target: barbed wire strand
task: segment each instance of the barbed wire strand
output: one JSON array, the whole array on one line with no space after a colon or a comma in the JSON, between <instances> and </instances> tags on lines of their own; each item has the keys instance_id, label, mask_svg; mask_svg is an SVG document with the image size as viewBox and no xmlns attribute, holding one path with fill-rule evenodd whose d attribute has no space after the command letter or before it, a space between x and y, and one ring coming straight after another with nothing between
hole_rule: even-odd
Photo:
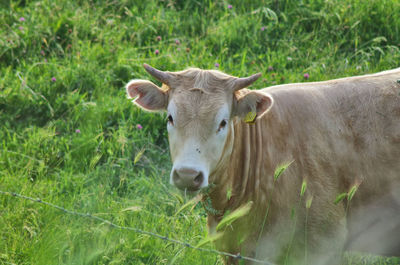
<instances>
[{"instance_id":1,"label":"barbed wire strand","mask_svg":"<svg viewBox=\"0 0 400 265\"><path fill-rule=\"evenodd\" d=\"M148 235L160 239L184 246L184 247L194 249L199 251L212 253L225 256L231 257L235 259L244 260L253 262L261 264L272 265L276 265L271 262L260 260L253 258L239 255L240 253L236 254L220 251L212 249L195 247L195 246L189 243L181 241L164 236L151 232L136 228L132 227L121 226L114 223L106 219L87 213L76 212L76 211L66 209L60 206L44 201L39 198L34 198L13 192L4 191L0 190L0 194L2 194L20 198L42 204L46 205L72 215L88 218L103 222L107 224L111 227L118 229L132 231L138 233Z\"/></svg>"}]
</instances>

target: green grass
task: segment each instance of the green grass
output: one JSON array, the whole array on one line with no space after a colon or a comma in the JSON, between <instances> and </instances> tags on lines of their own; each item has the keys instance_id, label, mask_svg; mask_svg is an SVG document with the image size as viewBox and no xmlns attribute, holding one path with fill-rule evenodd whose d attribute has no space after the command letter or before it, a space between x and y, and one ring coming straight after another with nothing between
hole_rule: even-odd
<instances>
[{"instance_id":1,"label":"green grass","mask_svg":"<svg viewBox=\"0 0 400 265\"><path fill-rule=\"evenodd\" d=\"M221 71L240 76L261 72L264 77L253 86L257 88L283 83L324 80L333 78L375 72L400 66L400 3L396 0L355 1L351 0L295 0L245 1L121 0L76 1L64 0L11 1L3 0L0 6L0 189L37 197L72 210L92 213L121 225L139 228L195 244L206 236L205 211L199 206L176 213L187 200L168 183L170 164L164 114L147 114L131 104L125 97L124 84L132 78L151 79L141 66L145 62L163 70L176 71L191 66L214 69L217 62ZM115 230L97 221L69 215L37 203L0 194L0 264L222 264L219 257L132 232ZM350 254L346 264L398 264L400 260ZM309 81L303 78L304 73L309 73ZM139 123L144 129L136 129Z\"/></svg>"}]
</instances>

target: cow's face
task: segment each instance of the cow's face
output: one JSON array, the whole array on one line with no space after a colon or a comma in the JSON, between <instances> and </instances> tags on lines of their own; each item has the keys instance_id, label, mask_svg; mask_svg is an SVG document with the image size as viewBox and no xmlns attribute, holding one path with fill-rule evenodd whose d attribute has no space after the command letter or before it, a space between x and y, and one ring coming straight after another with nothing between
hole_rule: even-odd
<instances>
[{"instance_id":1,"label":"cow's face","mask_svg":"<svg viewBox=\"0 0 400 265\"><path fill-rule=\"evenodd\" d=\"M251 113L259 117L267 111L272 105L272 99L269 95L254 91L248 91L240 98L238 90L249 85L260 76L256 75L246 78L237 78L215 71L208 71L197 69L190 69L185 71L173 73L169 72L162 72L149 66L145 65L147 71L166 85L163 90L149 81L141 80L131 80L126 87L129 98L135 98L134 103L147 110L167 110L167 126L171 156L173 164L170 176L171 183L183 190L196 191L209 184L209 177L216 169L221 159L227 152L227 139L233 127L232 119L236 116L243 117Z\"/></svg>"},{"instance_id":2,"label":"cow's face","mask_svg":"<svg viewBox=\"0 0 400 265\"><path fill-rule=\"evenodd\" d=\"M221 157L228 133L231 118L232 96L230 101L224 93L210 93L197 89L185 90L173 93L167 108L167 125L171 155L173 166L171 173L171 183L175 184L179 189L197 190L208 185L208 175L215 169L217 164Z\"/></svg>"}]
</instances>

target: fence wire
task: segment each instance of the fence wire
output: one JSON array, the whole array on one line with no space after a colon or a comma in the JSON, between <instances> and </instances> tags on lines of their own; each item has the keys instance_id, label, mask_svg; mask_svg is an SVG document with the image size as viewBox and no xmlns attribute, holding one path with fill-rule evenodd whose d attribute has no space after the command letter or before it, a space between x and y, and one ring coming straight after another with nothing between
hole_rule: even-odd
<instances>
[{"instance_id":1,"label":"fence wire","mask_svg":"<svg viewBox=\"0 0 400 265\"><path fill-rule=\"evenodd\" d=\"M92 219L108 224L110 227L118 229L132 231L138 233L143 234L176 244L184 246L184 247L193 249L204 252L207 252L234 258L234 259L243 260L249 261L261 264L272 265L276 265L272 263L264 260L260 260L253 258L240 255L240 253L236 254L225 252L207 248L202 248L196 247L192 244L164 236L151 232L132 227L121 226L114 223L106 219L93 215L89 213L83 213L71 210L66 209L60 206L44 201L39 198L34 198L13 192L4 191L0 190L0 194L16 197L42 204L59 210L65 213L81 217Z\"/></svg>"}]
</instances>

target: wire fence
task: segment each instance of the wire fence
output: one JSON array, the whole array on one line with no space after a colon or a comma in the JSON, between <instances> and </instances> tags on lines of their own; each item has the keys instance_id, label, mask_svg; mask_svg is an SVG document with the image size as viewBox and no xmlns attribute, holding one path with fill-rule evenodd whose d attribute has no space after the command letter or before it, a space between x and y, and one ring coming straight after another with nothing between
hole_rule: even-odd
<instances>
[{"instance_id":1,"label":"wire fence","mask_svg":"<svg viewBox=\"0 0 400 265\"><path fill-rule=\"evenodd\" d=\"M143 234L166 241L171 242L175 244L181 245L187 248L189 248L204 252L207 252L234 258L234 259L241 260L250 261L256 263L270 265L276 265L268 261L253 258L240 255L240 253L236 254L220 251L213 249L197 247L189 243L171 238L151 232L132 227L121 226L114 223L108 220L94 215L90 213L83 213L71 210L66 209L60 206L44 201L39 198L34 198L20 194L12 192L4 191L0 190L0 194L11 196L27 200L34 201L32 202L43 204L61 211L65 213L77 216L96 220L107 224L111 227L117 229L132 231L138 233Z\"/></svg>"}]
</instances>

